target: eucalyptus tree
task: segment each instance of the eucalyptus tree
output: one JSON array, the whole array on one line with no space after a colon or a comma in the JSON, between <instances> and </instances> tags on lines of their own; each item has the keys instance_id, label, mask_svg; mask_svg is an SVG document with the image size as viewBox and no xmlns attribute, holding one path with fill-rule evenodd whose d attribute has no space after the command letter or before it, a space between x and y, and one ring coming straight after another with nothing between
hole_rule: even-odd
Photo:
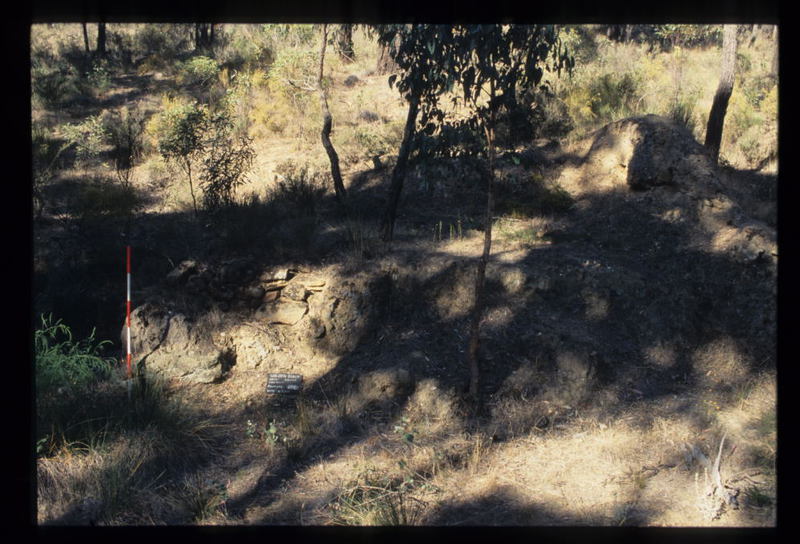
<instances>
[{"instance_id":1,"label":"eucalyptus tree","mask_svg":"<svg viewBox=\"0 0 800 544\"><path fill-rule=\"evenodd\" d=\"M419 113L419 123L427 134L438 134L449 122L440 105L440 98L450 90L453 101L466 109L468 116L460 124L478 132L483 140L483 151L487 181L483 252L478 264L475 279L475 301L470 322L467 364L470 370L469 395L477 400L479 376L478 353L481 319L484 313L485 271L490 257L494 206L495 131L498 110L515 102L518 88L532 88L540 85L546 68L559 73L565 68L570 70L575 62L562 46L556 28L550 25L386 25L378 28L379 40L384 47L394 43L393 56L399 70L389 78L389 84L395 82L410 104L403 139L391 182L389 200L383 224L384 239L391 240L397 207Z\"/></svg>"},{"instance_id":2,"label":"eucalyptus tree","mask_svg":"<svg viewBox=\"0 0 800 544\"><path fill-rule=\"evenodd\" d=\"M723 31L722 60L720 79L708 118L705 142L705 146L715 162L718 160L722 137L724 122L728 104L734 86L737 39L737 25L726 24Z\"/></svg>"},{"instance_id":3,"label":"eucalyptus tree","mask_svg":"<svg viewBox=\"0 0 800 544\"><path fill-rule=\"evenodd\" d=\"M323 127L321 131L321 139L331 165L331 171L336 199L341 204L345 203L347 195L341 174L338 155L330 139L330 135L332 130L332 116L329 108L323 80L324 70L324 63L328 34L328 27L323 23L317 87L323 112Z\"/></svg>"},{"instance_id":4,"label":"eucalyptus tree","mask_svg":"<svg viewBox=\"0 0 800 544\"><path fill-rule=\"evenodd\" d=\"M485 145L486 175L487 179L483 253L478 263L475 280L475 301L470 322L467 352L467 361L470 371L469 395L477 401L479 376L478 353L481 321L485 305L485 273L491 250L494 205L495 133L498 109L515 103L517 88L532 88L540 85L546 68L559 74L563 68L571 69L574 62L560 43L557 29L552 25L496 25L459 26L451 28L451 37L443 41L444 53L450 61L442 66L442 70L449 72L446 79L457 82L454 100L467 107L470 112L468 124L482 132ZM444 117L439 114L433 118L440 120Z\"/></svg>"},{"instance_id":5,"label":"eucalyptus tree","mask_svg":"<svg viewBox=\"0 0 800 544\"><path fill-rule=\"evenodd\" d=\"M451 60L447 57L449 50L444 41L452 38L452 27L447 25L397 24L375 26L381 48L390 54L397 71L388 77L388 84L396 87L408 103L408 108L402 141L391 179L387 205L382 222L381 230L383 241L390 241L393 237L397 209L417 129L418 116L420 125L427 125L436 116L441 117L438 105L439 97L453 86L454 81Z\"/></svg>"}]
</instances>

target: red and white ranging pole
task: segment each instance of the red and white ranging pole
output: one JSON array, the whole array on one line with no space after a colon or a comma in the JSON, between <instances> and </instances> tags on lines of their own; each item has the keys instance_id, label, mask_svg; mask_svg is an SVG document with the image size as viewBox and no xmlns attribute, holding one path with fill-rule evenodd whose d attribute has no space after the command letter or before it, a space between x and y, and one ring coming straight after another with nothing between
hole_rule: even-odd
<instances>
[{"instance_id":1,"label":"red and white ranging pole","mask_svg":"<svg viewBox=\"0 0 800 544\"><path fill-rule=\"evenodd\" d=\"M126 310L127 347L127 354L126 358L127 370L127 378L128 396L130 401L132 383L131 358L131 321L130 317L131 309L131 247L127 245L127 268L127 287Z\"/></svg>"}]
</instances>

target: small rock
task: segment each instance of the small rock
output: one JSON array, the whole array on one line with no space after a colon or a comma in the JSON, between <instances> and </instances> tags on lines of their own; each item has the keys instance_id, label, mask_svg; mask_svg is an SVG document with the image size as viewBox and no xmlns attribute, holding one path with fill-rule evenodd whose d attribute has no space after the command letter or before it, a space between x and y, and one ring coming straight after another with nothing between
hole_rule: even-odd
<instances>
[{"instance_id":1,"label":"small rock","mask_svg":"<svg viewBox=\"0 0 800 544\"><path fill-rule=\"evenodd\" d=\"M277 280L279 281L271 281L261 284L264 289L268 292L273 291L278 291L284 288L288 285L287 281Z\"/></svg>"},{"instance_id":2,"label":"small rock","mask_svg":"<svg viewBox=\"0 0 800 544\"><path fill-rule=\"evenodd\" d=\"M380 120L380 116L376 113L371 111L366 110L362 110L358 115L358 119L368 122L376 122Z\"/></svg>"},{"instance_id":3,"label":"small rock","mask_svg":"<svg viewBox=\"0 0 800 544\"><path fill-rule=\"evenodd\" d=\"M309 292L304 285L294 280L287 285L282 291L282 294L291 299L297 301L304 302L308 297L310 293Z\"/></svg>"},{"instance_id":4,"label":"small rock","mask_svg":"<svg viewBox=\"0 0 800 544\"><path fill-rule=\"evenodd\" d=\"M266 292L262 286L258 285L249 288L245 290L245 294L248 298L255 299L259 299L263 298Z\"/></svg>"},{"instance_id":5,"label":"small rock","mask_svg":"<svg viewBox=\"0 0 800 544\"><path fill-rule=\"evenodd\" d=\"M295 282L301 283L307 290L312 291L321 291L326 284L326 280L322 277L311 274L299 274L292 280Z\"/></svg>"},{"instance_id":6,"label":"small rock","mask_svg":"<svg viewBox=\"0 0 800 544\"><path fill-rule=\"evenodd\" d=\"M344 81L344 85L348 87L352 87L353 86L361 80L355 75L349 75Z\"/></svg>"},{"instance_id":7,"label":"small rock","mask_svg":"<svg viewBox=\"0 0 800 544\"><path fill-rule=\"evenodd\" d=\"M268 270L261 274L260 278L261 282L265 283L279 281L287 281L292 278L296 275L297 271L289 268L280 268L278 269Z\"/></svg>"},{"instance_id":8,"label":"small rock","mask_svg":"<svg viewBox=\"0 0 800 544\"><path fill-rule=\"evenodd\" d=\"M256 313L256 317L270 323L277 323L291 325L296 324L308 311L307 303L280 299L278 301L264 304Z\"/></svg>"}]
</instances>

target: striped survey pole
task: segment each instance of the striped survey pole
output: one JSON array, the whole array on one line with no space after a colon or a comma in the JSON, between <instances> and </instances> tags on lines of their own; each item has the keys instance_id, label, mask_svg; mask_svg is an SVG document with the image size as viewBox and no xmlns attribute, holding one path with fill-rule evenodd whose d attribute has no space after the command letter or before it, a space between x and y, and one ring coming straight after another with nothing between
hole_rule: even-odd
<instances>
[{"instance_id":1,"label":"striped survey pole","mask_svg":"<svg viewBox=\"0 0 800 544\"><path fill-rule=\"evenodd\" d=\"M131 247L127 246L126 254L127 258L127 265L126 265L127 281L126 314L127 344L127 354L126 358L127 370L127 385L128 399L131 399L132 378L131 359L131 321L130 317L131 311Z\"/></svg>"}]
</instances>

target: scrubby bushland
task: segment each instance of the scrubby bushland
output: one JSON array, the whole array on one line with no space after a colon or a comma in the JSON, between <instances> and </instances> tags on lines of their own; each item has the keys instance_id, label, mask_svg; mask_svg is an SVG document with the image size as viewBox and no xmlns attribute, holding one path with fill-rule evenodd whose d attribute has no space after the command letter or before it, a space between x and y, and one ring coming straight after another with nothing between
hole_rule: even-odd
<instances>
[{"instance_id":1,"label":"scrubby bushland","mask_svg":"<svg viewBox=\"0 0 800 544\"><path fill-rule=\"evenodd\" d=\"M234 199L234 192L236 188L246 182L246 174L251 168L255 155L252 146L252 140L245 136L236 136L234 123L230 114L226 110L212 115L209 121L210 129L207 135L205 145L205 155L203 159L203 170L201 174L201 183L204 193L204 205L209 209L216 209L222 206L233 204Z\"/></svg>"},{"instance_id":2,"label":"scrubby bushland","mask_svg":"<svg viewBox=\"0 0 800 544\"><path fill-rule=\"evenodd\" d=\"M200 184L203 190L203 202L208 209L214 209L233 202L234 189L246 181L245 175L252 165L254 154L251 141L247 136L236 135L234 122L226 104L221 105L226 109L211 111L208 106L194 102L174 102L161 114L156 124L159 151L165 159L177 162L182 171L186 174L195 214L198 213L197 199L194 191L195 179L192 172L199 173Z\"/></svg>"},{"instance_id":3,"label":"scrubby bushland","mask_svg":"<svg viewBox=\"0 0 800 544\"><path fill-rule=\"evenodd\" d=\"M564 104L576 127L570 137L578 137L621 118L652 113L671 118L691 130L698 141L704 141L707 122L718 80L721 55L722 25L633 25L632 39L608 38L600 27L561 27L561 37L572 49L578 61L572 77L567 81L553 80L555 94ZM735 67L735 82L728 107L720 151L721 161L742 168L756 168L764 165L777 156L777 77L773 60L777 45L772 32L744 32L740 27Z\"/></svg>"},{"instance_id":4,"label":"scrubby bushland","mask_svg":"<svg viewBox=\"0 0 800 544\"><path fill-rule=\"evenodd\" d=\"M208 86L216 80L219 72L219 66L216 60L205 56L196 56L181 64L180 73L180 78L183 83L187 85L191 85Z\"/></svg>"},{"instance_id":5,"label":"scrubby bushland","mask_svg":"<svg viewBox=\"0 0 800 544\"><path fill-rule=\"evenodd\" d=\"M143 111L137 108L122 107L120 110L108 113L103 120L104 127L107 141L111 144L111 155L116 174L120 182L125 186L129 184L132 170L143 154L145 125L146 119Z\"/></svg>"}]
</instances>

